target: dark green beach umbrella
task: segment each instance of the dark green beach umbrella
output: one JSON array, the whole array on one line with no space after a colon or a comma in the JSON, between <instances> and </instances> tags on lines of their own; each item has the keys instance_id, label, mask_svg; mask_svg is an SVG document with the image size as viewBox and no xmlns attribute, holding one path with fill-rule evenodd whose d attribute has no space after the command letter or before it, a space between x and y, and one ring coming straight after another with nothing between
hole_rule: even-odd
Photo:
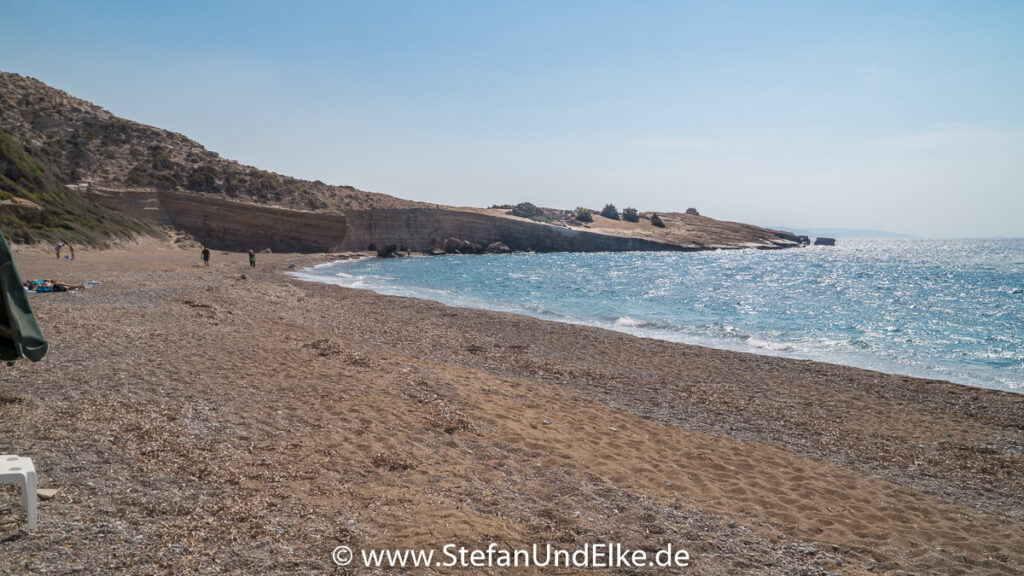
<instances>
[{"instance_id":1,"label":"dark green beach umbrella","mask_svg":"<svg viewBox=\"0 0 1024 576\"><path fill-rule=\"evenodd\" d=\"M1 231L0 234L0 360L12 363L22 357L38 362L47 352L48 344L43 336L31 310L22 282L13 261L9 247Z\"/></svg>"}]
</instances>

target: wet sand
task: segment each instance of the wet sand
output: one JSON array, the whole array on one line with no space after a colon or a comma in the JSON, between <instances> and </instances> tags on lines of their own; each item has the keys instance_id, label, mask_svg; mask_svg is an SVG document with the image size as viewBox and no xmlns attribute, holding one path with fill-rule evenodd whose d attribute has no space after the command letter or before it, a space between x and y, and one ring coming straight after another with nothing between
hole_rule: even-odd
<instances>
[{"instance_id":1,"label":"wet sand","mask_svg":"<svg viewBox=\"0 0 1024 576\"><path fill-rule=\"evenodd\" d=\"M198 253L151 242L124 250L80 251L74 263L57 262L45 249L18 248L15 257L23 278L52 277L66 281L100 280L103 284L75 293L29 295L52 350L37 364L21 362L0 372L0 452L32 456L43 488L59 488L56 498L40 503L39 530L26 532L14 490L0 489L0 573L311 574L399 572L335 566L330 553L338 544L358 548L521 545L555 543L566 549L606 541L654 551L668 544L691 552L691 574L1021 574L1024 566L1024 396L837 366L687 346L584 327L297 281L284 274L288 266L323 262L325 256L261 255L252 271L245 255L214 252L210 268L202 267ZM576 573L590 570L533 568L524 573ZM478 569L430 569L443 573L485 573Z\"/></svg>"}]
</instances>

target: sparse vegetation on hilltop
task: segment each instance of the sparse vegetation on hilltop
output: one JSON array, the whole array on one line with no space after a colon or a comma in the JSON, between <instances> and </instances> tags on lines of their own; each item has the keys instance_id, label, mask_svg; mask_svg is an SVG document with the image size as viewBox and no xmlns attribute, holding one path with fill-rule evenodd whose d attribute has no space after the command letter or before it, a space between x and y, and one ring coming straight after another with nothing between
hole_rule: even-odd
<instances>
[{"instance_id":1,"label":"sparse vegetation on hilltop","mask_svg":"<svg viewBox=\"0 0 1024 576\"><path fill-rule=\"evenodd\" d=\"M551 218L546 214L544 210L536 206L529 202L523 202L512 208L511 214L515 216L529 219L540 222L550 222Z\"/></svg>"},{"instance_id":2,"label":"sparse vegetation on hilltop","mask_svg":"<svg viewBox=\"0 0 1024 576\"><path fill-rule=\"evenodd\" d=\"M575 211L575 219L581 222L593 222L593 217L592 212L590 209L583 207L577 207Z\"/></svg>"},{"instance_id":3,"label":"sparse vegetation on hilltop","mask_svg":"<svg viewBox=\"0 0 1024 576\"><path fill-rule=\"evenodd\" d=\"M617 209L614 205L609 203L605 205L601 212L601 216L613 220L619 220L620 217Z\"/></svg>"}]
</instances>

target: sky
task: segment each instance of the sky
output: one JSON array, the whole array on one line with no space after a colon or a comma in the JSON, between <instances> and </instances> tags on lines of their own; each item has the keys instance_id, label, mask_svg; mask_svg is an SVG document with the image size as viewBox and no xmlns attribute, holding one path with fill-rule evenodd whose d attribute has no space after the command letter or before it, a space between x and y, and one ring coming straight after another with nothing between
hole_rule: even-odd
<instances>
[{"instance_id":1,"label":"sky","mask_svg":"<svg viewBox=\"0 0 1024 576\"><path fill-rule=\"evenodd\" d=\"M523 202L559 208L631 206L643 211L682 211L692 206L714 218L777 226L869 228L932 237L1024 236L1024 1L751 2L492 0L454 1L207 1L185 2L0 0L0 70L31 76L129 119L182 133L225 157L279 173L427 202L472 206Z\"/></svg>"}]
</instances>

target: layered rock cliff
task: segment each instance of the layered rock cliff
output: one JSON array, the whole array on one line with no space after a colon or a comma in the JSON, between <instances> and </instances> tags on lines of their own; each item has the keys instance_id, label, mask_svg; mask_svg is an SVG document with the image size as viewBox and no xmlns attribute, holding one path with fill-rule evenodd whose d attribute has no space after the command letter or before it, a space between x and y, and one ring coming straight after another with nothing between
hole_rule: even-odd
<instances>
[{"instance_id":1,"label":"layered rock cliff","mask_svg":"<svg viewBox=\"0 0 1024 576\"><path fill-rule=\"evenodd\" d=\"M503 241L511 250L568 251L683 250L696 248L640 238L615 236L472 212L435 208L422 208L355 210L344 213L304 211L236 202L219 198L174 191L150 191L101 189L93 187L81 189L83 196L99 204L141 219L151 220L187 231L206 245L221 249L241 250L270 248L275 251L323 251L366 250L372 244L379 246L393 244L413 250L423 250L453 236L485 245Z\"/></svg>"}]
</instances>

